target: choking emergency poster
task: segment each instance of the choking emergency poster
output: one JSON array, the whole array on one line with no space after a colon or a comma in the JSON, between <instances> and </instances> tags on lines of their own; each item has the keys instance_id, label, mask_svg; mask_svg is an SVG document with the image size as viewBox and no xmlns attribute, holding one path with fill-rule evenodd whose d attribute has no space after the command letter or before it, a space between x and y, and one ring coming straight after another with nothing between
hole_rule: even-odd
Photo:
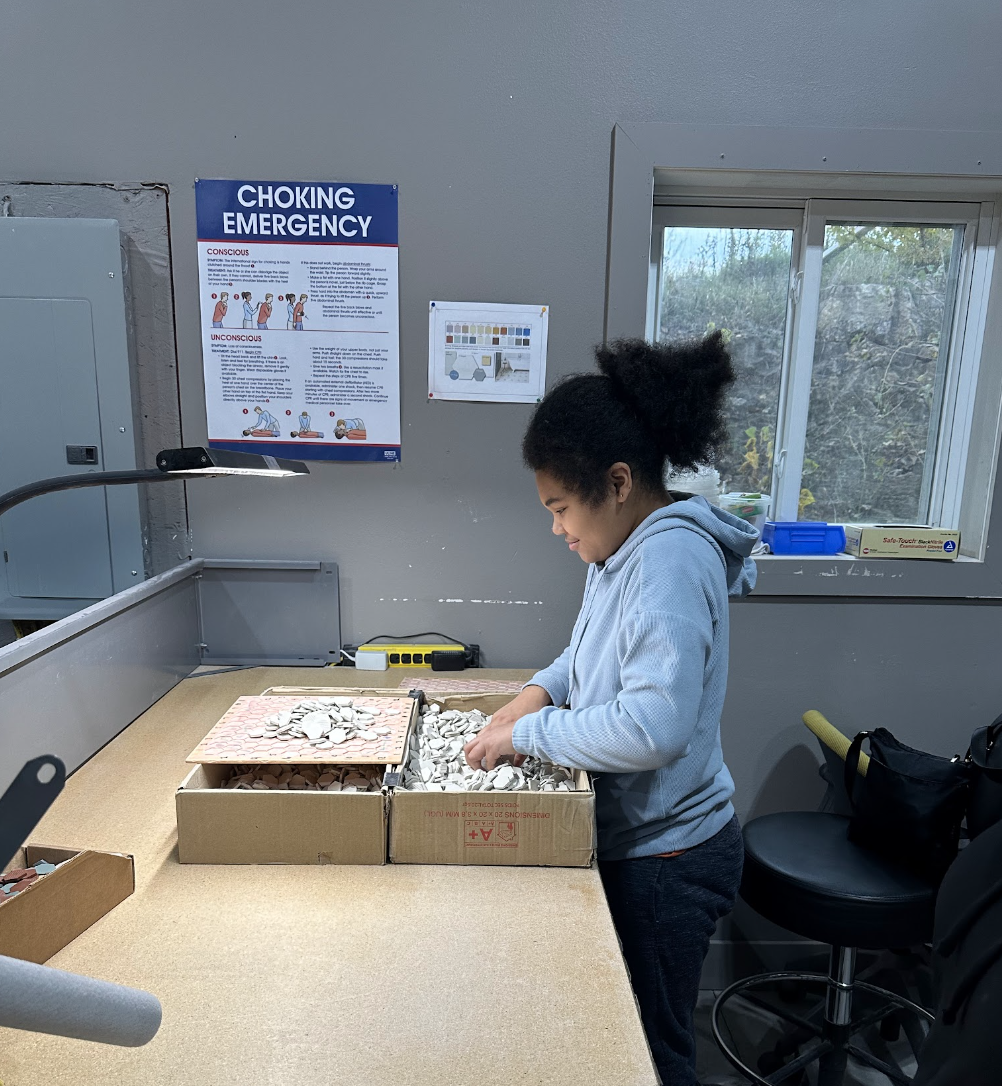
<instances>
[{"instance_id":1,"label":"choking emergency poster","mask_svg":"<svg viewBox=\"0 0 1002 1086\"><path fill-rule=\"evenodd\" d=\"M334 182L199 180L195 183L203 362L210 447L310 460L400 461L397 186Z\"/></svg>"}]
</instances>

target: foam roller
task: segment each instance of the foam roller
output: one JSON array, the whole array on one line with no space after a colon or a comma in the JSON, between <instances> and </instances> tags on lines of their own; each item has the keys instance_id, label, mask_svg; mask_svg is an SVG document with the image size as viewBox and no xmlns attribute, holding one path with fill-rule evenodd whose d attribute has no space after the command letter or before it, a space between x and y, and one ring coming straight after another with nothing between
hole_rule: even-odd
<instances>
[{"instance_id":1,"label":"foam roller","mask_svg":"<svg viewBox=\"0 0 1002 1086\"><path fill-rule=\"evenodd\" d=\"M844 761L851 745L851 740L835 727L819 712L815 710L811 710L803 714L803 722L815 735L821 742L835 753ZM869 764L869 756L861 750L858 765L858 774L866 776Z\"/></svg>"},{"instance_id":2,"label":"foam roller","mask_svg":"<svg viewBox=\"0 0 1002 1086\"><path fill-rule=\"evenodd\" d=\"M0 1026L129 1047L143 1046L154 1037L161 1025L162 1011L158 998L146 992L7 957L0 956Z\"/></svg>"}]
</instances>

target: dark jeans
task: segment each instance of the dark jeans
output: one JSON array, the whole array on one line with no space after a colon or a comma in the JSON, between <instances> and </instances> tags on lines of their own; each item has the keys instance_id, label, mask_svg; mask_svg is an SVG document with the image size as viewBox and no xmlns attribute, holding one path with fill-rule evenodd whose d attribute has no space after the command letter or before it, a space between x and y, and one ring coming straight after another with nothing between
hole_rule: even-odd
<instances>
[{"instance_id":1,"label":"dark jeans","mask_svg":"<svg viewBox=\"0 0 1002 1086\"><path fill-rule=\"evenodd\" d=\"M702 967L717 920L731 911L739 888L743 862L743 841L737 817L708 841L676 857L600 861L599 869L656 1066L664 1086L692 1086L696 1085L694 1016Z\"/></svg>"}]
</instances>

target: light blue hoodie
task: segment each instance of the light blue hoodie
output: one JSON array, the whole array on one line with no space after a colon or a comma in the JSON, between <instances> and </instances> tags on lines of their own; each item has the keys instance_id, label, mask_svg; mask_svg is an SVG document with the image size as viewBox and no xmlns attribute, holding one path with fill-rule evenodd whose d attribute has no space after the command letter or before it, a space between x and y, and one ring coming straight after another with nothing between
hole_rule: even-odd
<instances>
[{"instance_id":1,"label":"light blue hoodie","mask_svg":"<svg viewBox=\"0 0 1002 1086\"><path fill-rule=\"evenodd\" d=\"M583 602L568 647L554 663L530 680L548 692L554 704L518 720L513 732L515 750L595 773L599 858L605 860L643 857L693 847L710 839L733 818L733 782L722 756L719 728L726 687L728 659L728 595L746 595L755 584L756 568L749 556L758 534L748 523L709 504L704 498L679 495L675 502L652 513L605 563L589 566Z\"/></svg>"}]
</instances>

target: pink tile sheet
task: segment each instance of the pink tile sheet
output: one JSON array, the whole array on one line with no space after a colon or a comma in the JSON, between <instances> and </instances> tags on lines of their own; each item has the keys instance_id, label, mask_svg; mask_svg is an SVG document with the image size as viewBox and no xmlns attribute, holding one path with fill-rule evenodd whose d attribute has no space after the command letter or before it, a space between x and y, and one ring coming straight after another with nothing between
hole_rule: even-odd
<instances>
[{"instance_id":1,"label":"pink tile sheet","mask_svg":"<svg viewBox=\"0 0 1002 1086\"><path fill-rule=\"evenodd\" d=\"M418 677L412 676L401 681L399 685L402 689L420 689L428 693L506 693L517 694L523 689L524 682L504 680L451 679L447 677Z\"/></svg>"},{"instance_id":2,"label":"pink tile sheet","mask_svg":"<svg viewBox=\"0 0 1002 1086\"><path fill-rule=\"evenodd\" d=\"M323 695L318 693L305 696L244 696L239 698L209 732L187 758L188 763L224 764L397 764L403 761L408 731L416 703L409 697L369 697L352 695L354 708L379 711L374 724L390 727L390 734L367 741L359 737L332 748L320 750L305 739L250 738L249 732L261 730L268 718L285 709L290 709L305 700L323 700Z\"/></svg>"}]
</instances>

